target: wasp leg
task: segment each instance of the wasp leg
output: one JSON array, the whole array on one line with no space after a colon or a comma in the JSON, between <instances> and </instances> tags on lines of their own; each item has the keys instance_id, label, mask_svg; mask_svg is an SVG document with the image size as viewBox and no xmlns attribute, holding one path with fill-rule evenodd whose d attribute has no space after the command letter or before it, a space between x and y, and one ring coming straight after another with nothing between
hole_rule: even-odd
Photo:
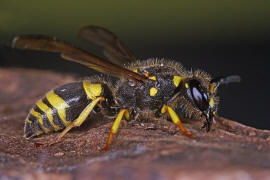
<instances>
[{"instance_id":1,"label":"wasp leg","mask_svg":"<svg viewBox=\"0 0 270 180\"><path fill-rule=\"evenodd\" d=\"M105 100L104 97L99 97L95 99L90 103L86 107L81 113L77 119L76 119L69 125L58 135L56 139L51 142L47 143L48 144L39 143L35 143L36 146L46 145L49 146L53 144L58 143L61 139L68 131L74 127L79 127L86 119L89 115L93 109L97 104L99 101L103 101Z\"/></svg>"},{"instance_id":2,"label":"wasp leg","mask_svg":"<svg viewBox=\"0 0 270 180\"><path fill-rule=\"evenodd\" d=\"M118 129L123 116L125 116L126 119L129 119L129 113L127 109L122 109L118 114L115 120L114 121L114 122L110 131L110 133L106 143L106 146L104 148L105 151L107 151L111 142L112 138L113 135L116 134L116 133Z\"/></svg>"},{"instance_id":3,"label":"wasp leg","mask_svg":"<svg viewBox=\"0 0 270 180\"><path fill-rule=\"evenodd\" d=\"M161 114L162 113L168 112L174 124L179 127L183 135L190 138L192 137L192 133L191 135L183 126L181 122L179 117L178 116L172 108L166 105L164 105L161 110Z\"/></svg>"}]
</instances>

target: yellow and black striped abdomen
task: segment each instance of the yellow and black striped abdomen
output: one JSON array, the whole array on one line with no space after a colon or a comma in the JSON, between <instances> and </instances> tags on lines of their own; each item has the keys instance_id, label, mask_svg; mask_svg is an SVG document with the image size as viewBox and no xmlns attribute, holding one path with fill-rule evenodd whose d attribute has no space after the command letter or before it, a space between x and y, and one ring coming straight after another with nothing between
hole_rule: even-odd
<instances>
[{"instance_id":1,"label":"yellow and black striped abdomen","mask_svg":"<svg viewBox=\"0 0 270 180\"><path fill-rule=\"evenodd\" d=\"M34 107L30 111L25 121L25 137L29 138L45 133L61 130L67 126L78 117L83 110L94 98L99 96L103 94L103 89L101 84L91 84L90 81L83 81L81 82L77 82L66 84L48 92L45 97L38 101Z\"/></svg>"}]
</instances>

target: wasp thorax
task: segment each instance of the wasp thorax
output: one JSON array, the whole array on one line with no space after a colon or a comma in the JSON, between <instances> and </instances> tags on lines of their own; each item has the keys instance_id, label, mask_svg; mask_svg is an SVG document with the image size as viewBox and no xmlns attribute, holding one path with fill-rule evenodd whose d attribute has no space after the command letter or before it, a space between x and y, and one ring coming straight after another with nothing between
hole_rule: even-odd
<instances>
[{"instance_id":1,"label":"wasp thorax","mask_svg":"<svg viewBox=\"0 0 270 180\"><path fill-rule=\"evenodd\" d=\"M199 81L195 79L190 79L188 83L189 87L187 91L188 96L194 103L198 108L201 111L206 111L209 107L208 95L207 94Z\"/></svg>"}]
</instances>

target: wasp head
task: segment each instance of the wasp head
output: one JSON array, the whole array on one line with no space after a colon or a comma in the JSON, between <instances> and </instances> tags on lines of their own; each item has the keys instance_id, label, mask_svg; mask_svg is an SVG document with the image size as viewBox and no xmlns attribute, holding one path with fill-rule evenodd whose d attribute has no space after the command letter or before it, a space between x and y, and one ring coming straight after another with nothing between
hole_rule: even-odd
<instances>
[{"instance_id":1,"label":"wasp head","mask_svg":"<svg viewBox=\"0 0 270 180\"><path fill-rule=\"evenodd\" d=\"M189 79L187 79L184 85L185 87L185 93L186 97L188 100L196 110L200 112L201 116L204 116L206 120L202 128L206 128L206 131L209 132L211 128L217 110L218 100L216 94L218 86L222 84L227 84L233 82L240 82L240 77L238 76L229 76L225 77L221 77L213 78L212 80L208 80L196 77L193 77Z\"/></svg>"},{"instance_id":2,"label":"wasp head","mask_svg":"<svg viewBox=\"0 0 270 180\"><path fill-rule=\"evenodd\" d=\"M189 101L197 111L201 112L201 116L205 116L206 120L203 127L206 128L207 133L209 131L210 131L214 116L214 114L216 110L216 106L214 102L214 94L212 94L209 92L209 88L205 87L202 82L198 79L194 78L190 78L192 79L188 79L185 83L186 93L185 93L187 98Z\"/></svg>"}]
</instances>

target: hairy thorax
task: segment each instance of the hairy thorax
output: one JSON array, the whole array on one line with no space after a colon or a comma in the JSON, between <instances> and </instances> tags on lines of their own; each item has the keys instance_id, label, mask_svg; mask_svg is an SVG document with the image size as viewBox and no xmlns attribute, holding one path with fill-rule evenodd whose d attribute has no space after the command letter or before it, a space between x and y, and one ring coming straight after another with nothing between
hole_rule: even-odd
<instances>
[{"instance_id":1,"label":"hairy thorax","mask_svg":"<svg viewBox=\"0 0 270 180\"><path fill-rule=\"evenodd\" d=\"M157 115L163 105L167 104L167 103L173 96L175 92L176 87L174 81L174 76L187 76L187 74L179 64L169 63L160 63L160 60L158 63L154 60L150 60L143 62L133 64L128 68L133 71L144 75L148 77L148 82L144 84L140 84L136 83L131 80L121 79L118 84L116 90L116 99L118 104L123 108L132 109L136 114L138 113L148 119L147 117L151 117L153 113Z\"/></svg>"}]
</instances>

